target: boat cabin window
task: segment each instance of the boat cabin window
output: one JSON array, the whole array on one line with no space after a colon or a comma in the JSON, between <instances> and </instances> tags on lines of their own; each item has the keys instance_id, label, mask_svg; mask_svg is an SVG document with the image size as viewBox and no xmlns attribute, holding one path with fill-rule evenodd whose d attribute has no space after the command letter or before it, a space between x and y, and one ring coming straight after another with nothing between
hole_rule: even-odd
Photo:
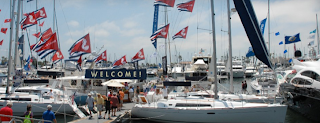
<instances>
[{"instance_id":1,"label":"boat cabin window","mask_svg":"<svg viewBox=\"0 0 320 123\"><path fill-rule=\"evenodd\" d=\"M212 105L210 104L193 104L189 103L191 104L187 103L176 103L176 106L174 107L208 107Z\"/></svg>"},{"instance_id":2,"label":"boat cabin window","mask_svg":"<svg viewBox=\"0 0 320 123\"><path fill-rule=\"evenodd\" d=\"M295 73L289 73L286 78L286 81L289 82L290 82L292 78L297 74Z\"/></svg>"},{"instance_id":3,"label":"boat cabin window","mask_svg":"<svg viewBox=\"0 0 320 123\"><path fill-rule=\"evenodd\" d=\"M312 71L304 71L306 72L302 72L301 75L309 77L316 80L319 79L320 79L318 74Z\"/></svg>"},{"instance_id":4,"label":"boat cabin window","mask_svg":"<svg viewBox=\"0 0 320 123\"><path fill-rule=\"evenodd\" d=\"M1 98L1 100L8 100L21 101L31 101L31 98Z\"/></svg>"},{"instance_id":5,"label":"boat cabin window","mask_svg":"<svg viewBox=\"0 0 320 123\"><path fill-rule=\"evenodd\" d=\"M71 80L71 85L77 85L77 80Z\"/></svg>"},{"instance_id":6,"label":"boat cabin window","mask_svg":"<svg viewBox=\"0 0 320 123\"><path fill-rule=\"evenodd\" d=\"M293 85L294 84L305 85L311 85L312 83L307 80L305 80L300 78L296 78L292 80Z\"/></svg>"}]
</instances>

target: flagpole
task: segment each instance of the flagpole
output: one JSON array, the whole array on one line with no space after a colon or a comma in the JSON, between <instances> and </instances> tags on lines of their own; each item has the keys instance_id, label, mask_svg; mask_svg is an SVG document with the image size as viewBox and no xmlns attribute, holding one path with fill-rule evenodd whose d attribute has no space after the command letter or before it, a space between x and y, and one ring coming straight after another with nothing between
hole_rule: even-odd
<instances>
[{"instance_id":1,"label":"flagpole","mask_svg":"<svg viewBox=\"0 0 320 123\"><path fill-rule=\"evenodd\" d=\"M318 42L317 40L318 47L317 45L318 51L318 55L319 53L319 41L320 43L319 34L318 20L317 13L316 15L316 19L317 31L316 29L317 34L317 38Z\"/></svg>"}]
</instances>

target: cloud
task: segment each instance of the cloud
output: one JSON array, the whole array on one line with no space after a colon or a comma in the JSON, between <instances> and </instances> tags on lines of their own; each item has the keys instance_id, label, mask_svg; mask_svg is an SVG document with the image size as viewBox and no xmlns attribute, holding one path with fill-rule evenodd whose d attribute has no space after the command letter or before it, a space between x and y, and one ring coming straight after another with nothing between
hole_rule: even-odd
<instances>
[{"instance_id":1,"label":"cloud","mask_svg":"<svg viewBox=\"0 0 320 123\"><path fill-rule=\"evenodd\" d=\"M76 20L72 20L68 22L68 26L69 25L73 27L78 27L79 26L79 22L75 21Z\"/></svg>"}]
</instances>

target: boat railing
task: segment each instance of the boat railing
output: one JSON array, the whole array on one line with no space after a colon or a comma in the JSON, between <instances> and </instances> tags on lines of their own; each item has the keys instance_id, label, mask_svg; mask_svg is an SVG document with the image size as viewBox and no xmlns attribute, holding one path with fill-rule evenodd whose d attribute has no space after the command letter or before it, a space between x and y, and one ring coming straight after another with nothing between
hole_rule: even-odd
<instances>
[{"instance_id":1,"label":"boat railing","mask_svg":"<svg viewBox=\"0 0 320 123\"><path fill-rule=\"evenodd\" d=\"M36 123L42 123L43 121L48 122L52 123L51 122L53 121L40 119L32 118L28 118L24 117L14 116L8 115L0 114L1 117L8 117L13 118L8 122L10 123L14 123L12 122L18 123L19 122L24 123L23 119L24 120L25 119L29 119L35 121L39 121Z\"/></svg>"}]
</instances>

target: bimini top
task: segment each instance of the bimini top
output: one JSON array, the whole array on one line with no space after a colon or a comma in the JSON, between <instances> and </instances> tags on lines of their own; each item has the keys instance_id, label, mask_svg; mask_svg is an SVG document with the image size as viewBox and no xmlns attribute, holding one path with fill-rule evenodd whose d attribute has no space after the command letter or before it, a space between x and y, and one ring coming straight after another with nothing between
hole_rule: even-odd
<instances>
[{"instance_id":1,"label":"bimini top","mask_svg":"<svg viewBox=\"0 0 320 123\"><path fill-rule=\"evenodd\" d=\"M163 84L165 86L191 86L191 82L181 81L164 81Z\"/></svg>"}]
</instances>

